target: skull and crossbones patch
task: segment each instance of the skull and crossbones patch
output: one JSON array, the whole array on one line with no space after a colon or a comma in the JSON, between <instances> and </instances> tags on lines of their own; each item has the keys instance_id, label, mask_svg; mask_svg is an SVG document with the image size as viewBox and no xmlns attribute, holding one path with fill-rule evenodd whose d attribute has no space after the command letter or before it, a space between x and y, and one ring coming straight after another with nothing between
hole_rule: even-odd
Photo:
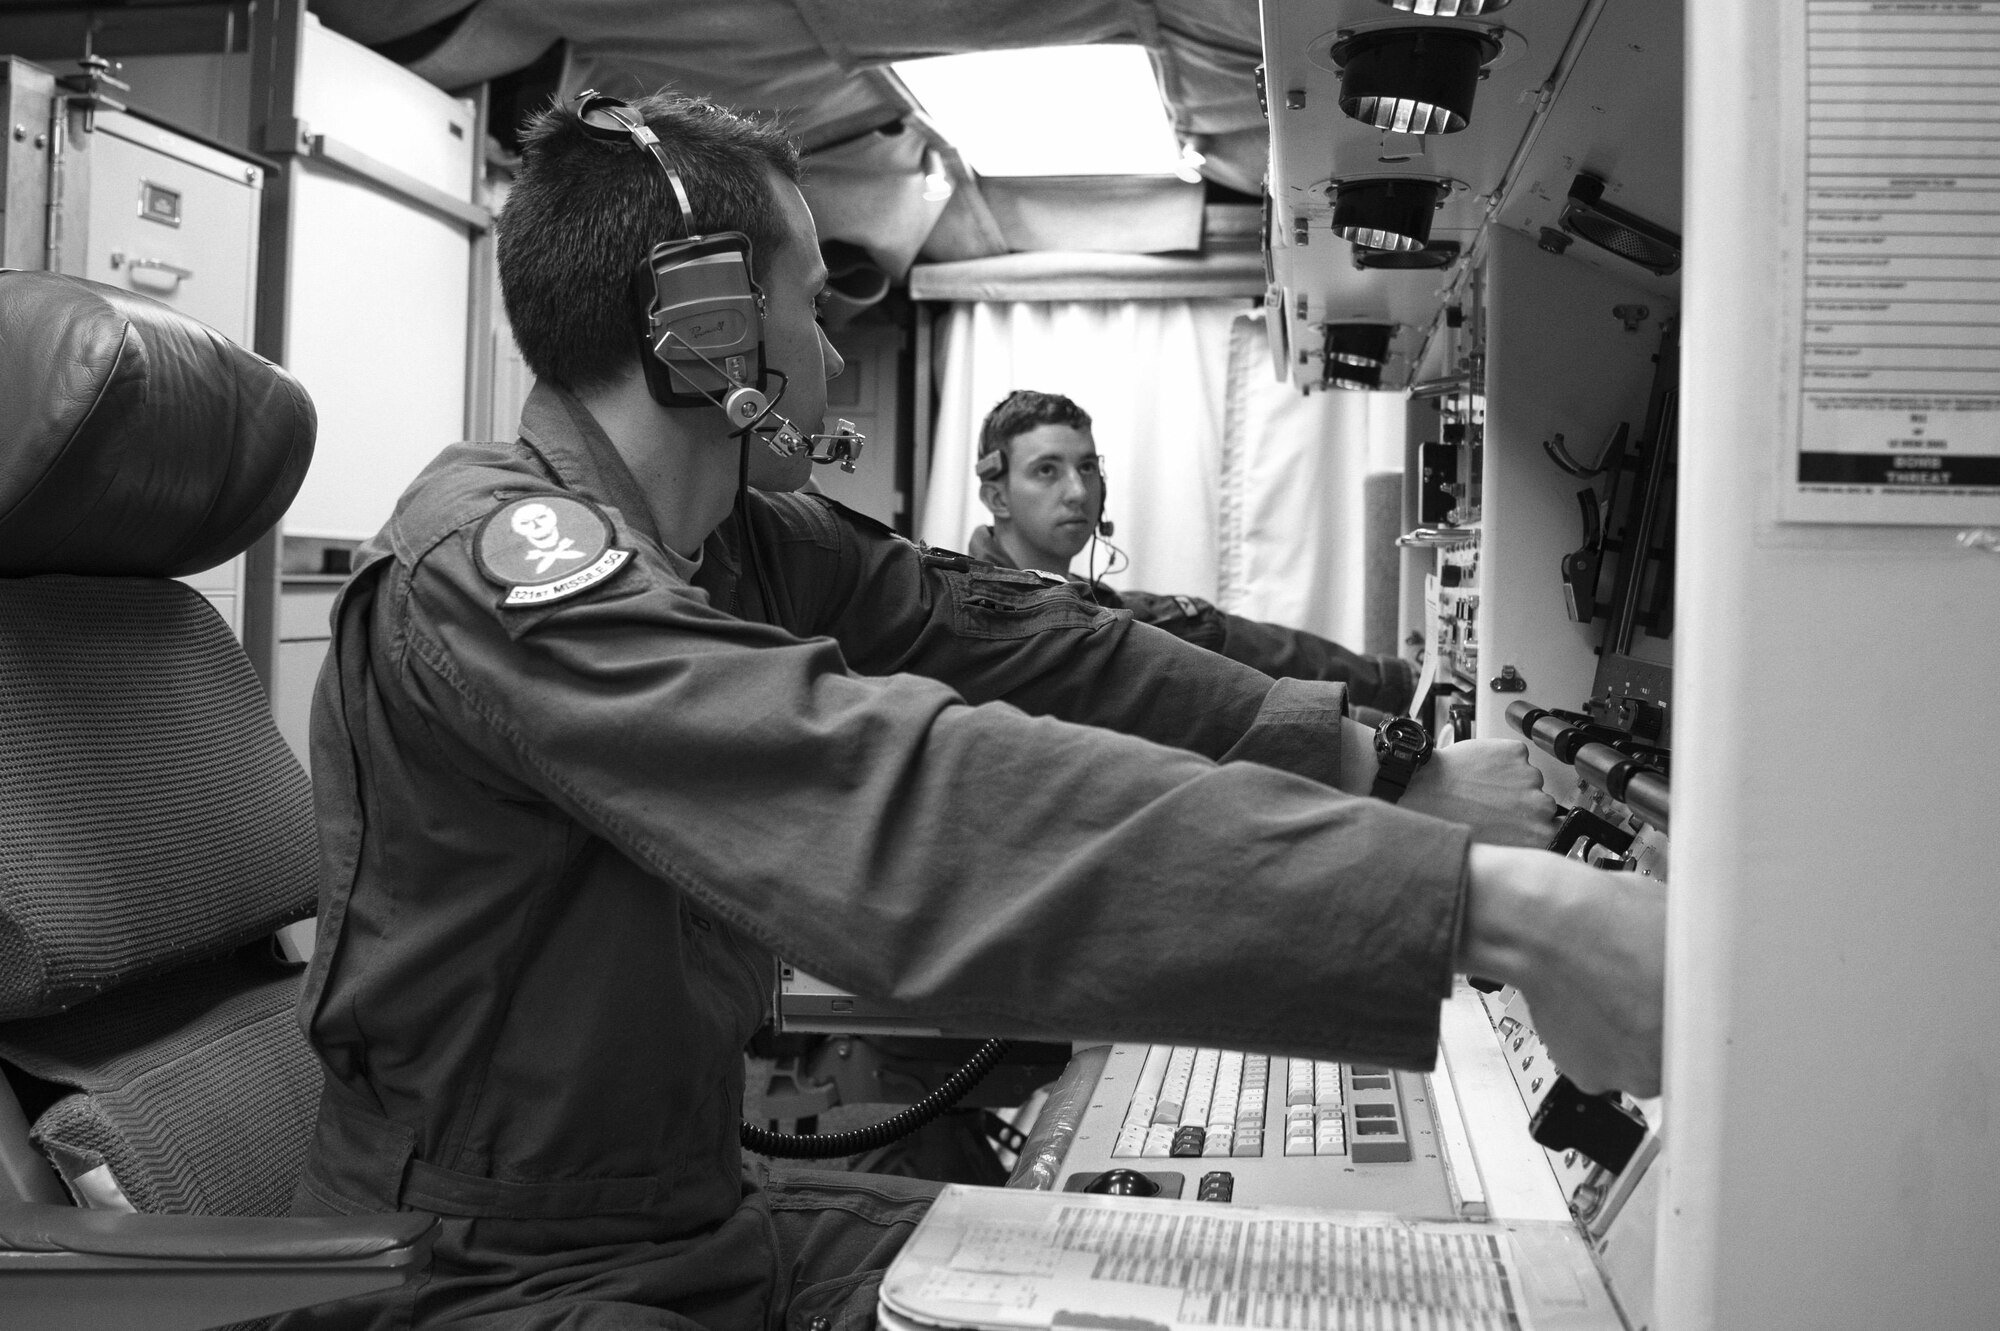
<instances>
[{"instance_id":1,"label":"skull and crossbones patch","mask_svg":"<svg viewBox=\"0 0 2000 1331\"><path fill-rule=\"evenodd\" d=\"M491 581L509 589L501 604L510 607L536 606L560 600L603 582L630 561L631 551L612 547L612 524L595 506L568 495L551 493L515 499L490 515L480 528L474 544L480 570Z\"/></svg>"}]
</instances>

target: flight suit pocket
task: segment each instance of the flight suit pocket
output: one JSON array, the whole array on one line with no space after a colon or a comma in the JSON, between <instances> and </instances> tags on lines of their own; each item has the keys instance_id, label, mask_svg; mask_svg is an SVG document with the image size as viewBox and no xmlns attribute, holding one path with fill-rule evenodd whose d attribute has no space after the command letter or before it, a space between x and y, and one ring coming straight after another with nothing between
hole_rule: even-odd
<instances>
[{"instance_id":1,"label":"flight suit pocket","mask_svg":"<svg viewBox=\"0 0 2000 1331\"><path fill-rule=\"evenodd\" d=\"M879 1290L883 1272L877 1270L858 1273L808 1286L795 1295L787 1311L786 1324L788 1331L872 1331L876 1323Z\"/></svg>"},{"instance_id":2,"label":"flight suit pocket","mask_svg":"<svg viewBox=\"0 0 2000 1331\"><path fill-rule=\"evenodd\" d=\"M943 572L949 594L954 632L965 637L991 639L1019 638L1057 629L1094 627L1108 620L1112 613L1092 603L1075 585L1049 582L1035 573L977 566L965 570Z\"/></svg>"}]
</instances>

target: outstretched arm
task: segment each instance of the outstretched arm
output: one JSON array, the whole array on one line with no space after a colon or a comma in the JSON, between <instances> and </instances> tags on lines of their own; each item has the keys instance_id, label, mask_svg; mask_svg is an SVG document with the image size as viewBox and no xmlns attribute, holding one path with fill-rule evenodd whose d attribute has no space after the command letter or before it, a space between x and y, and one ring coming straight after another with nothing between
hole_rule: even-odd
<instances>
[{"instance_id":1,"label":"outstretched arm","mask_svg":"<svg viewBox=\"0 0 2000 1331\"><path fill-rule=\"evenodd\" d=\"M1071 584L1029 571L992 567L946 551L925 551L822 496L754 494L749 512L775 602L770 619L800 637L830 636L853 671L865 675L919 674L947 684L969 702L1003 701L1034 714L1111 729L1219 759L1230 751L1258 719L1274 682L1263 674L1102 608Z\"/></svg>"}]
</instances>

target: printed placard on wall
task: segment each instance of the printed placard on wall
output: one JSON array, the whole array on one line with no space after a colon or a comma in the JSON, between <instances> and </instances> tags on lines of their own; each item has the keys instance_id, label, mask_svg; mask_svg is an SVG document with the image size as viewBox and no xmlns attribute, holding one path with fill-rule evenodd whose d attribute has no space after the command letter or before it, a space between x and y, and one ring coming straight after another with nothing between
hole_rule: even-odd
<instances>
[{"instance_id":1,"label":"printed placard on wall","mask_svg":"<svg viewBox=\"0 0 2000 1331\"><path fill-rule=\"evenodd\" d=\"M1857 523L1986 523L2000 521L2000 0L1805 0L1803 31L1803 115L1792 138L1803 173L1801 319L1796 438L1790 441L1779 511L1785 520Z\"/></svg>"}]
</instances>

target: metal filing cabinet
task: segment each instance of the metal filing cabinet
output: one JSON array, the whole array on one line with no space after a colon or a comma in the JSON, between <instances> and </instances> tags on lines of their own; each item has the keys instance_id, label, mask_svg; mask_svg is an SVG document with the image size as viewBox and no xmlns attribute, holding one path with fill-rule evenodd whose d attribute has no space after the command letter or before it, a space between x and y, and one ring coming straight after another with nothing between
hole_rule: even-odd
<instances>
[{"instance_id":1,"label":"metal filing cabinet","mask_svg":"<svg viewBox=\"0 0 2000 1331\"><path fill-rule=\"evenodd\" d=\"M57 266L65 272L133 291L185 311L246 348L253 343L259 220L265 172L257 165L133 115L99 110L88 133L72 135L73 153L64 164ZM240 639L243 632L246 557L184 579L210 601Z\"/></svg>"},{"instance_id":2,"label":"metal filing cabinet","mask_svg":"<svg viewBox=\"0 0 2000 1331\"><path fill-rule=\"evenodd\" d=\"M64 269L93 280L132 290L182 310L246 347L252 341L258 220L264 172L235 157L129 115L99 111L86 155L88 172L85 237L80 254L65 244Z\"/></svg>"}]
</instances>

